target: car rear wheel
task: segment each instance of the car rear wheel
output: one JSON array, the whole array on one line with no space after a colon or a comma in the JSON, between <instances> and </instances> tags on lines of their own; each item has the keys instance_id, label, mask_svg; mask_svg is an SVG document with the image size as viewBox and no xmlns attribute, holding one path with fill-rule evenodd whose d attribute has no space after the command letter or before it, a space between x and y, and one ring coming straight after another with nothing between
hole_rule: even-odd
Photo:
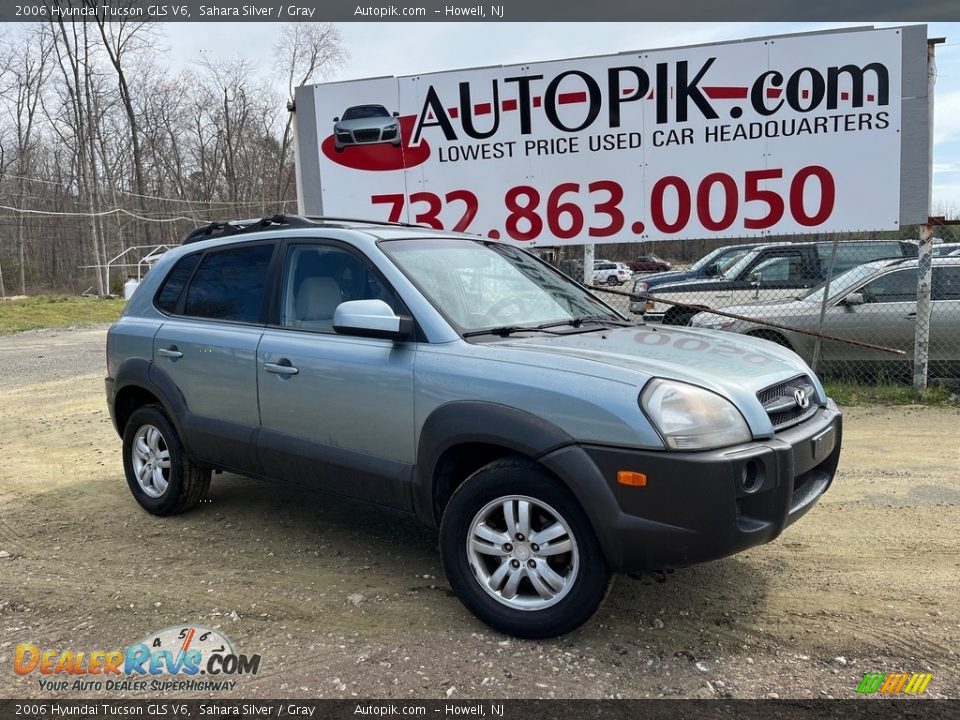
<instances>
[{"instance_id":1,"label":"car rear wheel","mask_svg":"<svg viewBox=\"0 0 960 720\"><path fill-rule=\"evenodd\" d=\"M607 282L610 285L621 285L620 281L617 276L613 275L612 275L608 277Z\"/></svg>"},{"instance_id":2,"label":"car rear wheel","mask_svg":"<svg viewBox=\"0 0 960 720\"><path fill-rule=\"evenodd\" d=\"M443 515L440 534L441 555L446 574L457 596L480 620L496 630L519 637L542 638L557 636L579 627L596 612L610 582L610 573L588 518L573 495L543 468L523 458L495 461L473 474L455 491Z\"/></svg>"},{"instance_id":3,"label":"car rear wheel","mask_svg":"<svg viewBox=\"0 0 960 720\"><path fill-rule=\"evenodd\" d=\"M162 516L183 512L195 506L207 492L210 480L210 471L197 466L186 455L176 430L159 405L147 405L136 410L131 416L124 430L123 445L123 459L126 478L132 494L139 504L151 514Z\"/></svg>"}]
</instances>

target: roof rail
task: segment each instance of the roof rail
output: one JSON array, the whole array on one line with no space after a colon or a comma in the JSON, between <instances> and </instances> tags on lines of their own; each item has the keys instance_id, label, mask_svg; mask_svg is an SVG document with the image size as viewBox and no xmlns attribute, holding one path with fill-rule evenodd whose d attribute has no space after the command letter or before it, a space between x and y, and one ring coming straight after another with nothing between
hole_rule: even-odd
<instances>
[{"instance_id":1,"label":"roof rail","mask_svg":"<svg viewBox=\"0 0 960 720\"><path fill-rule=\"evenodd\" d=\"M309 227L316 224L309 219L296 215L275 214L269 217L236 221L224 221L214 222L196 229L186 236L180 244L188 244L216 237L223 237L246 232L253 232L276 226L293 227Z\"/></svg>"},{"instance_id":2,"label":"roof rail","mask_svg":"<svg viewBox=\"0 0 960 720\"><path fill-rule=\"evenodd\" d=\"M395 221L378 220L366 218L340 217L334 216L306 216L306 219L320 224L328 222L341 222L402 227L429 227L421 224L417 224Z\"/></svg>"},{"instance_id":3,"label":"roof rail","mask_svg":"<svg viewBox=\"0 0 960 720\"><path fill-rule=\"evenodd\" d=\"M235 221L219 221L197 228L187 235L180 244L184 245L213 238L219 238L247 232L254 232L275 227L297 228L312 227L329 223L351 223L390 226L405 227L425 227L425 226L408 223L356 218L321 216L303 216L292 214L276 214L269 217Z\"/></svg>"}]
</instances>

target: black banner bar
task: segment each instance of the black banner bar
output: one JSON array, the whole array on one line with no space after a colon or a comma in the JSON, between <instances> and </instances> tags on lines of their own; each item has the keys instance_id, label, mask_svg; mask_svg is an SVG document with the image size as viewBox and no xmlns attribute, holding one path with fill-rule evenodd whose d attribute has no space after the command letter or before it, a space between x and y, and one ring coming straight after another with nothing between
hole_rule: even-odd
<instances>
[{"instance_id":1,"label":"black banner bar","mask_svg":"<svg viewBox=\"0 0 960 720\"><path fill-rule=\"evenodd\" d=\"M4 0L0 5L0 22L94 21L98 18L117 21L127 19L151 22L234 22L347 21L434 22L443 21L490 22L547 21L558 22L611 21L738 21L869 22L921 22L960 20L960 3L937 0L918 0L908 3L898 0L812 0L808 2L789 0L673 0L645 0L629 2L622 0L494 0L486 2L467 0L322 0L66 0Z\"/></svg>"},{"instance_id":2,"label":"black banner bar","mask_svg":"<svg viewBox=\"0 0 960 720\"><path fill-rule=\"evenodd\" d=\"M960 710L960 701L911 698L899 700L614 700L607 701L572 700L369 700L173 700L135 701L113 700L0 700L0 719L61 720L65 718L152 718L162 720L181 720L185 718L243 718L247 720L276 720L280 718L318 720L347 720L397 718L504 720L556 720L560 718L595 718L599 720L711 720L718 717L727 720L806 720L812 718L835 720L882 720L955 718Z\"/></svg>"}]
</instances>

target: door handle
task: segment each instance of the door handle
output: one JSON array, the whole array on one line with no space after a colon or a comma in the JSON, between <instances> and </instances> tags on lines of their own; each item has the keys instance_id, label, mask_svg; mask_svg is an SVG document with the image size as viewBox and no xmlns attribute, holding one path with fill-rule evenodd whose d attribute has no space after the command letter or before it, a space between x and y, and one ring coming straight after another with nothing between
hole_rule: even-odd
<instances>
[{"instance_id":1,"label":"door handle","mask_svg":"<svg viewBox=\"0 0 960 720\"><path fill-rule=\"evenodd\" d=\"M173 359L178 359L183 357L183 353L176 348L178 347L174 345L169 348L157 348L157 356L165 357Z\"/></svg>"},{"instance_id":2,"label":"door handle","mask_svg":"<svg viewBox=\"0 0 960 720\"><path fill-rule=\"evenodd\" d=\"M916 312L909 312L905 317L904 315L905 319L909 319L917 317L916 316Z\"/></svg>"},{"instance_id":3,"label":"door handle","mask_svg":"<svg viewBox=\"0 0 960 720\"><path fill-rule=\"evenodd\" d=\"M267 372L284 376L291 376L299 373L299 369L289 364L289 360L285 362L288 364L276 363L265 363L264 368Z\"/></svg>"}]
</instances>

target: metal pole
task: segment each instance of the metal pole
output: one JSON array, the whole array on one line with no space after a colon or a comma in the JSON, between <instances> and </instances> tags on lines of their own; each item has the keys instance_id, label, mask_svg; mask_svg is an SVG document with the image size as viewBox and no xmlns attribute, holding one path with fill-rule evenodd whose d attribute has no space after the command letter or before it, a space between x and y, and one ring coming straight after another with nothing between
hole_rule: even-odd
<instances>
[{"instance_id":1,"label":"metal pole","mask_svg":"<svg viewBox=\"0 0 960 720\"><path fill-rule=\"evenodd\" d=\"M594 244L585 244L584 249L584 257L583 280L584 284L590 286L593 284L593 270L595 254L595 248Z\"/></svg>"},{"instance_id":2,"label":"metal pole","mask_svg":"<svg viewBox=\"0 0 960 720\"><path fill-rule=\"evenodd\" d=\"M834 269L837 250L839 240L839 236L835 236L832 247L829 265L822 298L817 332L811 364L811 368L815 374L821 353L823 327Z\"/></svg>"},{"instance_id":3,"label":"metal pole","mask_svg":"<svg viewBox=\"0 0 960 720\"><path fill-rule=\"evenodd\" d=\"M913 371L913 389L918 392L927 387L928 373L932 272L932 250L933 226L931 222L933 139L934 99L934 89L936 74L935 43L928 41L928 173L927 222L920 230L917 300L915 326L914 360Z\"/></svg>"}]
</instances>

